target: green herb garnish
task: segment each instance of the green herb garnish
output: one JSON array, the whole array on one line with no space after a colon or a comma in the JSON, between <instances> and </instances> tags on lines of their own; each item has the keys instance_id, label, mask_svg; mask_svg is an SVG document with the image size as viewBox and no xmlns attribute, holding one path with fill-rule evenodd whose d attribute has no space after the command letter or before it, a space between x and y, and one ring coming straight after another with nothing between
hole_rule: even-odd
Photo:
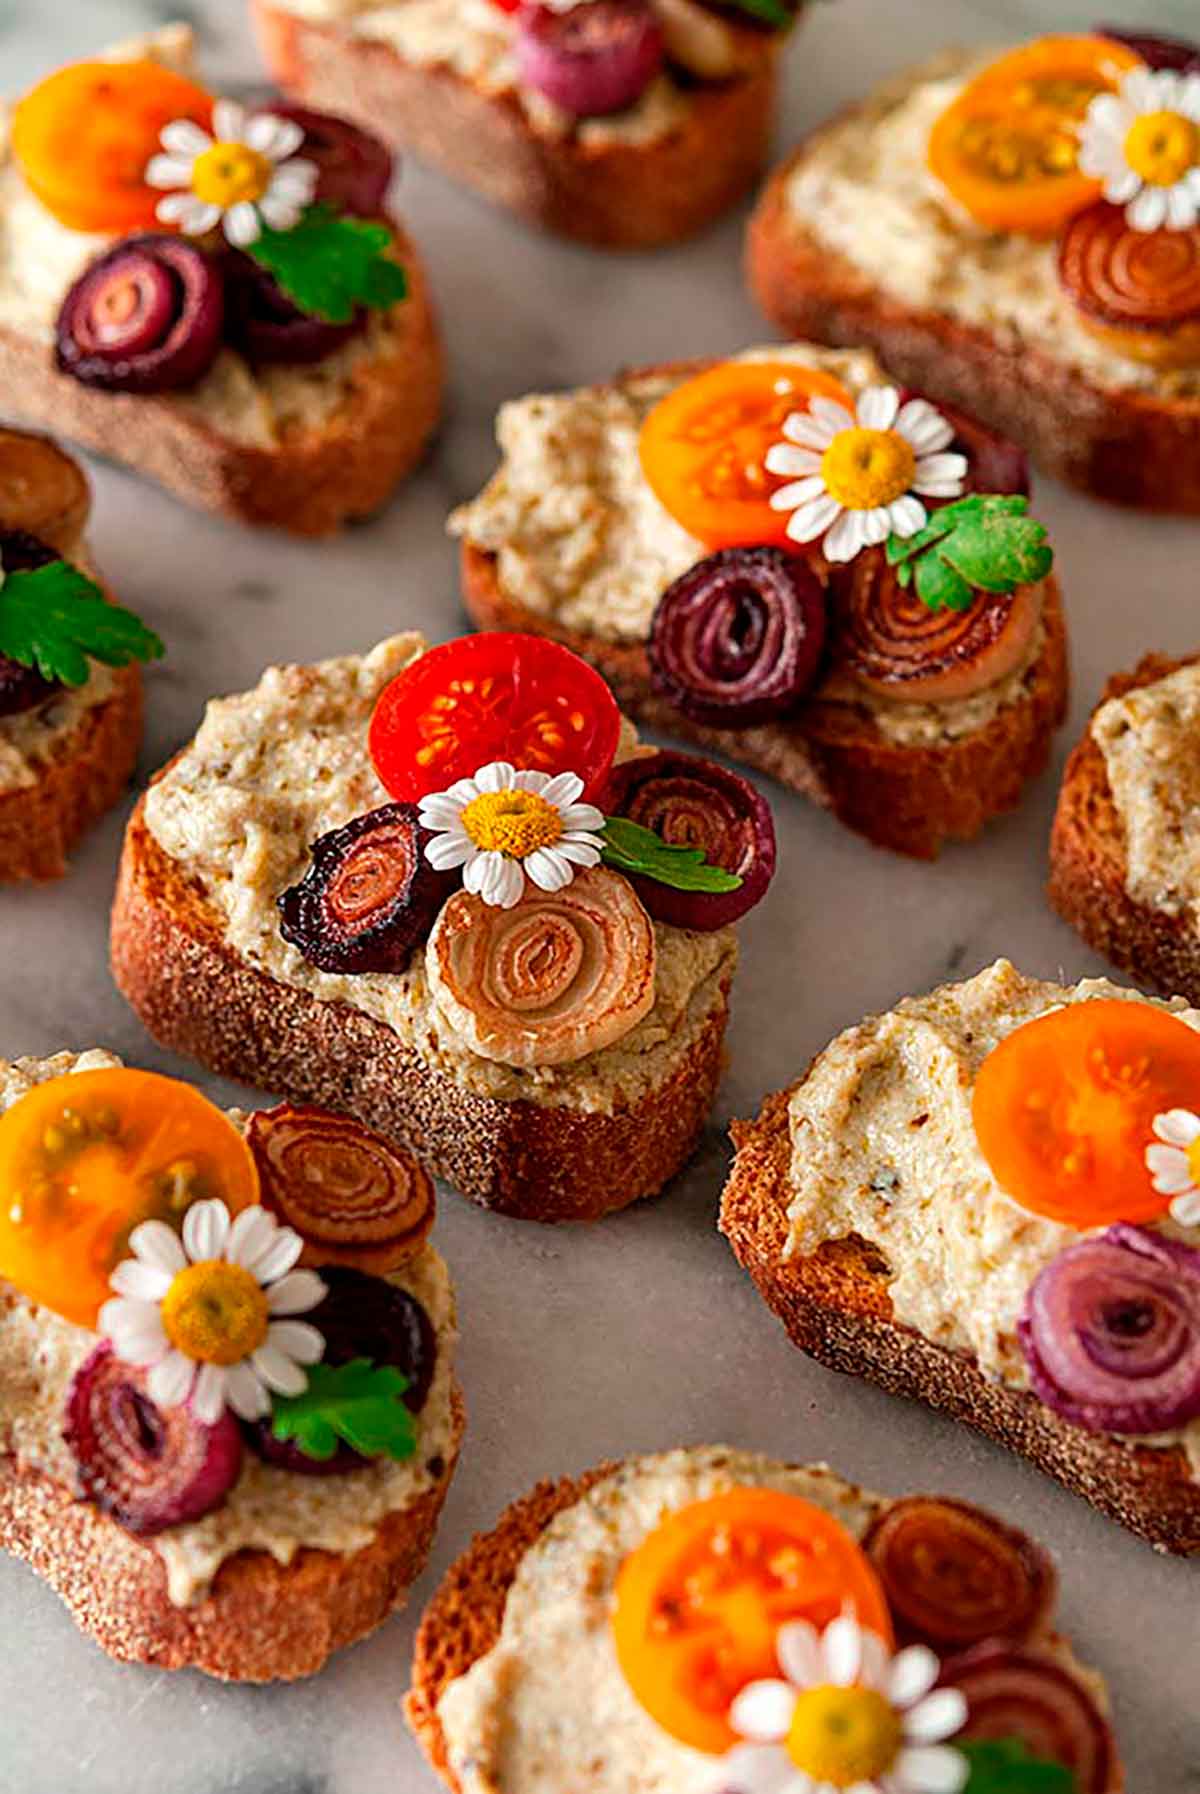
<instances>
[{"instance_id":1,"label":"green herb garnish","mask_svg":"<svg viewBox=\"0 0 1200 1794\"><path fill-rule=\"evenodd\" d=\"M392 1366L377 1366L364 1357L335 1367L320 1363L309 1368L307 1389L296 1397L274 1397L272 1431L276 1440L292 1440L306 1456L323 1461L332 1457L342 1441L365 1457L386 1456L403 1462L416 1451L416 1431L411 1413L400 1398L409 1386L408 1379Z\"/></svg>"},{"instance_id":2,"label":"green herb garnish","mask_svg":"<svg viewBox=\"0 0 1200 1794\"><path fill-rule=\"evenodd\" d=\"M1033 1757L1019 1740L969 1741L955 1746L968 1760L971 1770L963 1794L1076 1794L1076 1779L1072 1771L1061 1764Z\"/></svg>"},{"instance_id":3,"label":"green herb garnish","mask_svg":"<svg viewBox=\"0 0 1200 1794\"><path fill-rule=\"evenodd\" d=\"M1043 579L1054 561L1044 526L1028 516L1028 501L1024 496L973 495L937 510L922 530L907 538L890 535L886 545L887 562L896 567L900 585L907 588L915 576L917 596L931 609L967 610L973 601L976 590L1001 594L1013 591L1017 586Z\"/></svg>"},{"instance_id":4,"label":"green herb garnish","mask_svg":"<svg viewBox=\"0 0 1200 1794\"><path fill-rule=\"evenodd\" d=\"M90 677L89 657L115 667L157 659L165 652L163 642L132 613L107 601L98 585L66 561L57 561L32 570L18 570L4 576L0 588L0 653L26 667L35 667L44 678L77 688Z\"/></svg>"},{"instance_id":5,"label":"green herb garnish","mask_svg":"<svg viewBox=\"0 0 1200 1794\"><path fill-rule=\"evenodd\" d=\"M607 817L602 834L602 860L623 873L636 873L681 891L726 892L740 888L742 878L706 861L703 850L667 843L653 831L622 817Z\"/></svg>"},{"instance_id":6,"label":"green herb garnish","mask_svg":"<svg viewBox=\"0 0 1200 1794\"><path fill-rule=\"evenodd\" d=\"M349 323L360 306L384 310L405 297L408 284L404 268L386 254L393 240L385 225L337 214L327 205L319 203L309 207L297 225L284 232L265 227L247 252L271 273L284 293L305 313L335 324Z\"/></svg>"}]
</instances>

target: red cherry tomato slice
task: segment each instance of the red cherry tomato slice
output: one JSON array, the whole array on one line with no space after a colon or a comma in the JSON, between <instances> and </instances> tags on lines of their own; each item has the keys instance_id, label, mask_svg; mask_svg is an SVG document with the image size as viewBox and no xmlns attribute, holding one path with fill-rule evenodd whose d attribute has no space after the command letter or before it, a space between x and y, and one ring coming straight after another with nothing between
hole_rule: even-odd
<instances>
[{"instance_id":1,"label":"red cherry tomato slice","mask_svg":"<svg viewBox=\"0 0 1200 1794\"><path fill-rule=\"evenodd\" d=\"M590 795L602 786L615 758L622 721L615 701L602 677L569 649L542 638L513 631L463 637L430 650L397 676L379 697L370 726L369 748L379 778L394 800L412 802L472 775L489 762L507 761L520 770L577 773Z\"/></svg>"}]
</instances>

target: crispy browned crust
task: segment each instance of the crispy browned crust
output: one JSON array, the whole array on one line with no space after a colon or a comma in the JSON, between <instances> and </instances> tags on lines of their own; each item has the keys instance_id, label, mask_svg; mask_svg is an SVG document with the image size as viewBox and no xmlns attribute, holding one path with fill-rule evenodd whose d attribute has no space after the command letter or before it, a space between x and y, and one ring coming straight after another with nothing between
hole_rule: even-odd
<instances>
[{"instance_id":1,"label":"crispy browned crust","mask_svg":"<svg viewBox=\"0 0 1200 1794\"><path fill-rule=\"evenodd\" d=\"M384 1517L370 1544L346 1556L303 1547L286 1567L262 1550L240 1551L223 1563L207 1596L195 1605L176 1608L168 1598L165 1566L155 1551L43 1473L19 1468L11 1457L0 1459L0 1546L27 1561L63 1600L78 1625L114 1658L169 1669L192 1667L224 1680L260 1682L295 1679L316 1673L332 1653L375 1630L401 1602L425 1565L457 1458L457 1449L433 1487L408 1507ZM461 1393L455 1388L456 1439L461 1437L464 1415Z\"/></svg>"},{"instance_id":2,"label":"crispy browned crust","mask_svg":"<svg viewBox=\"0 0 1200 1794\"><path fill-rule=\"evenodd\" d=\"M67 857L85 831L120 799L132 775L142 735L143 693L140 669L133 667L117 670L113 695L84 715L79 727L57 744L53 756L34 784L0 794L0 882L56 879L67 872Z\"/></svg>"},{"instance_id":3,"label":"crispy browned crust","mask_svg":"<svg viewBox=\"0 0 1200 1794\"><path fill-rule=\"evenodd\" d=\"M254 0L252 11L265 61L279 85L295 98L354 120L542 229L606 248L650 248L686 239L704 228L749 192L766 163L774 118L780 38L746 31L743 35L758 51L745 76L695 89L686 122L654 144L587 144L572 138L555 140L535 132L515 96L487 94L446 67L421 67L405 61L390 45L356 38L335 24L304 21L261 0Z\"/></svg>"},{"instance_id":4,"label":"crispy browned crust","mask_svg":"<svg viewBox=\"0 0 1200 1794\"><path fill-rule=\"evenodd\" d=\"M769 318L792 337L835 346L865 346L875 351L896 378L934 397L960 406L1025 447L1043 470L1100 498L1151 509L1200 513L1200 400L1163 400L1137 391L1101 389L1032 343L1006 339L943 314L906 306L803 228L785 201L786 181L815 138L800 146L770 177L747 229L746 268L750 288Z\"/></svg>"},{"instance_id":5,"label":"crispy browned crust","mask_svg":"<svg viewBox=\"0 0 1200 1794\"><path fill-rule=\"evenodd\" d=\"M892 1394L916 1398L959 1419L1020 1455L1162 1550L1181 1555L1200 1553L1200 1485L1191 1479L1182 1450L1125 1446L1067 1422L1032 1395L986 1379L973 1358L938 1346L893 1318L886 1263L872 1246L857 1238L827 1243L813 1255L784 1262L791 1149L787 1108L795 1086L768 1097L755 1121L733 1124L736 1158L721 1201L720 1226L736 1256L796 1345L833 1369L868 1378Z\"/></svg>"},{"instance_id":6,"label":"crispy browned crust","mask_svg":"<svg viewBox=\"0 0 1200 1794\"><path fill-rule=\"evenodd\" d=\"M515 602L499 585L496 557L464 543L460 566L466 610L481 629L526 629L560 641L594 664L610 683L623 710L650 727L684 739L771 776L825 808L875 844L916 858L933 859L946 841L973 839L992 818L1018 805L1025 786L1048 762L1052 734L1065 717L1068 689L1066 630L1057 580L1047 580L1045 647L1029 679L1026 695L974 734L933 746L900 745L886 740L864 711L846 703L809 700L794 718L750 729L715 730L696 725L652 691L648 652L644 644L617 644L570 629Z\"/></svg>"},{"instance_id":7,"label":"crispy browned crust","mask_svg":"<svg viewBox=\"0 0 1200 1794\"><path fill-rule=\"evenodd\" d=\"M474 1093L422 1059L385 1025L345 1005L329 1003L271 978L229 949L219 914L155 841L144 822L142 801L129 824L113 907L111 953L116 983L157 1041L219 1072L303 1102L350 1114L399 1144L481 1206L518 1218L542 1221L592 1220L659 1191L693 1152L716 1094L728 1011L727 986L697 1039L662 1082L636 1103L602 1113L491 1098Z\"/></svg>"},{"instance_id":8,"label":"crispy browned crust","mask_svg":"<svg viewBox=\"0 0 1200 1794\"><path fill-rule=\"evenodd\" d=\"M1092 948L1146 987L1200 1005L1200 943L1191 914L1170 915L1133 899L1125 887L1128 867L1124 826L1114 802L1101 749L1091 735L1090 718L1066 765L1051 837L1048 895L1052 905ZM1174 658L1149 653L1131 673L1117 674L1108 681L1100 703L1157 681L1200 657L1196 655Z\"/></svg>"},{"instance_id":9,"label":"crispy browned crust","mask_svg":"<svg viewBox=\"0 0 1200 1794\"><path fill-rule=\"evenodd\" d=\"M267 449L233 439L169 398L98 392L55 370L45 343L0 326L0 378L7 413L20 422L51 429L154 480L191 505L249 524L275 526L303 536L323 536L378 509L418 461L440 416L443 379L442 351L424 271L405 232L393 226L410 283L409 294L388 319L386 352L354 364L338 410L317 428L293 422L285 427L279 444Z\"/></svg>"}]
</instances>

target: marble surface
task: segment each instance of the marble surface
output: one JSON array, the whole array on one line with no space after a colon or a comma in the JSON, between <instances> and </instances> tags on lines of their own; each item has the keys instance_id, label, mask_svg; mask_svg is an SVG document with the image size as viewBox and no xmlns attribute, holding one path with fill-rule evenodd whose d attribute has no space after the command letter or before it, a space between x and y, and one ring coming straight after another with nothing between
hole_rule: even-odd
<instances>
[{"instance_id":1,"label":"marble surface","mask_svg":"<svg viewBox=\"0 0 1200 1794\"><path fill-rule=\"evenodd\" d=\"M789 1346L712 1228L728 1152L723 1126L794 1075L832 1034L870 1010L1006 954L1033 972L1072 978L1102 969L1043 902L1046 839L1062 757L1106 674L1150 649L1196 647L1196 525L1123 516L1042 484L1038 501L1057 541L1073 633L1075 708L1050 772L1017 815L931 868L882 857L797 800L776 792L783 867L767 902L748 922L731 1036L732 1061L703 1150L668 1196L589 1231L547 1232L495 1220L447 1194L436 1235L458 1277L464 1326L461 1364L471 1415L465 1458L416 1607L465 1540L534 1480L621 1453L714 1439L834 1462L850 1476L888 1490L935 1487L992 1503L1050 1543L1063 1566L1065 1619L1082 1650L1111 1677L1133 1794L1196 1794L1200 1787L1198 1566L1164 1560L1024 1465L959 1427L810 1364ZM150 675L144 775L192 733L207 695L252 684L264 662L357 650L412 623L441 638L460 628L452 551L441 531L448 506L475 491L492 467L491 414L505 395L603 375L620 363L734 349L764 333L739 284L737 218L691 248L622 261L538 241L430 175L408 169L401 202L430 263L449 338L454 392L446 429L430 464L377 523L317 548L204 520L120 471L96 467L95 547L110 580L167 638L171 658ZM400 1721L414 1622L403 1614L308 1685L257 1691L115 1665L78 1634L57 1601L22 1565L0 1561L0 1791L15 1794L420 1794L434 1787ZM69 879L50 891L0 893L0 1055L107 1044L137 1063L184 1074L188 1068L156 1049L113 989L106 968L106 917L124 812L89 838ZM792 61L782 144L891 68L948 40L985 40L1090 22L1090 0L840 0L818 4ZM183 12L199 27L213 83L255 80L257 64L239 0L0 0L5 88L18 87L54 63ZM1157 0L1158 23L1195 24L1198 0ZM213 1095L230 1100L234 1089L204 1078Z\"/></svg>"}]
</instances>

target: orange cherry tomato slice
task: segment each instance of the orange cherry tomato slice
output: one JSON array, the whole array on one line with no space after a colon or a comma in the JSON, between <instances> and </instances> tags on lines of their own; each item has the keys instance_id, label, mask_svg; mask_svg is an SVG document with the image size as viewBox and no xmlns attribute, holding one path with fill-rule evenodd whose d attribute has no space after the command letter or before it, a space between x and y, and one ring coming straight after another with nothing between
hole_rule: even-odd
<instances>
[{"instance_id":1,"label":"orange cherry tomato slice","mask_svg":"<svg viewBox=\"0 0 1200 1794\"><path fill-rule=\"evenodd\" d=\"M639 438L639 455L644 476L664 508L690 533L711 549L751 545L794 546L786 534L788 514L770 509L770 494L789 482L788 477L769 474L764 465L767 450L782 439L782 426L789 413L807 409L811 397L821 394L854 411L854 400L841 383L820 369L783 361L725 362L685 382L660 401L645 418Z\"/></svg>"},{"instance_id":2,"label":"orange cherry tomato slice","mask_svg":"<svg viewBox=\"0 0 1200 1794\"><path fill-rule=\"evenodd\" d=\"M977 222L994 231L1054 237L1070 217L1099 197L1103 183L1084 174L1078 166L1079 128L1092 98L1116 89L1126 71L1141 65L1141 58L1125 46L1100 36L1047 36L1004 56L983 70L936 121L930 136L927 153L930 170Z\"/></svg>"},{"instance_id":3,"label":"orange cherry tomato slice","mask_svg":"<svg viewBox=\"0 0 1200 1794\"><path fill-rule=\"evenodd\" d=\"M149 59L129 62L87 61L69 65L40 82L16 106L12 123L12 148L27 183L41 203L66 227L80 231L121 233L157 227L155 209L163 194L145 183L146 166L161 147L159 139L164 125L185 118L209 130L214 99L203 88L175 71Z\"/></svg>"},{"instance_id":4,"label":"orange cherry tomato slice","mask_svg":"<svg viewBox=\"0 0 1200 1794\"><path fill-rule=\"evenodd\" d=\"M775 1641L782 1625L803 1618L821 1629L845 1610L890 1646L893 1636L886 1598L872 1566L849 1532L826 1511L798 1497L747 1486L688 1506L668 1518L624 1562L617 1581L612 1625L619 1666L641 1706L672 1736L701 1751L719 1755L737 1742L727 1716L734 1697L750 1682L779 1675Z\"/></svg>"},{"instance_id":5,"label":"orange cherry tomato slice","mask_svg":"<svg viewBox=\"0 0 1200 1794\"><path fill-rule=\"evenodd\" d=\"M191 1086L150 1072L115 1068L67 1075L34 1087L0 1118L0 1275L34 1300L80 1326L94 1327L100 1306L111 1296L110 1273L127 1254L129 1233L141 1221L157 1217L176 1227L193 1200L219 1196L234 1213L259 1200L259 1180L251 1150L233 1122Z\"/></svg>"},{"instance_id":6,"label":"orange cherry tomato slice","mask_svg":"<svg viewBox=\"0 0 1200 1794\"><path fill-rule=\"evenodd\" d=\"M601 676L571 650L547 639L514 631L465 636L430 650L402 671L384 690L376 705L369 731L370 753L380 780L394 800L411 802L472 775L489 762L506 761L520 769L555 774L574 770L590 795L602 785L613 763L620 737L621 719L617 704Z\"/></svg>"},{"instance_id":7,"label":"orange cherry tomato slice","mask_svg":"<svg viewBox=\"0 0 1200 1794\"><path fill-rule=\"evenodd\" d=\"M1145 1160L1155 1116L1172 1108L1200 1108L1200 1034L1166 1011L1135 1001L1099 999L1072 1004L1018 1027L983 1061L973 1097L973 1120L980 1148L1000 1186L1027 1210L1081 1228L1151 1220L1165 1212L1172 1198L1155 1190Z\"/></svg>"}]
</instances>

